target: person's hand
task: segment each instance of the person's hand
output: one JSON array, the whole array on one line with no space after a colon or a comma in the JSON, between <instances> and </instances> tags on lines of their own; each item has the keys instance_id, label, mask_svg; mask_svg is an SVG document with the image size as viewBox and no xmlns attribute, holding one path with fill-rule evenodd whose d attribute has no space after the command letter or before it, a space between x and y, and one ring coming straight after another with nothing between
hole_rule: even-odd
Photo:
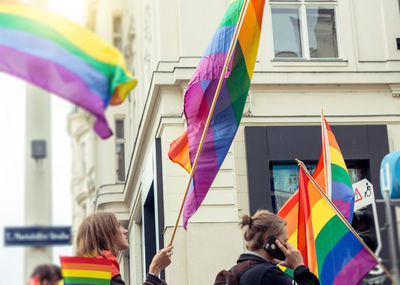
<instances>
[{"instance_id":1,"label":"person's hand","mask_svg":"<svg viewBox=\"0 0 400 285\"><path fill-rule=\"evenodd\" d=\"M160 250L153 258L151 263L149 267L149 273L157 275L165 268L171 263L172 249L175 248L171 245L169 245Z\"/></svg>"},{"instance_id":2,"label":"person's hand","mask_svg":"<svg viewBox=\"0 0 400 285\"><path fill-rule=\"evenodd\" d=\"M282 251L285 254L286 258L283 262L279 260L275 259L274 261L286 267L290 268L294 270L295 269L300 265L304 265L302 256L299 250L298 250L291 244L287 242L285 247L279 240L274 241L276 244Z\"/></svg>"}]
</instances>

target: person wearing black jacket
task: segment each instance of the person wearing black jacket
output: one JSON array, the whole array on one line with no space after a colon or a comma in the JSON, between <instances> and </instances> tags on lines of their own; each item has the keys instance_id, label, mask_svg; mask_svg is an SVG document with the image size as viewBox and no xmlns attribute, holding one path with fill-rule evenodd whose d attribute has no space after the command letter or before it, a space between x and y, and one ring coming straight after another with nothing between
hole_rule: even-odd
<instances>
[{"instance_id":1,"label":"person wearing black jacket","mask_svg":"<svg viewBox=\"0 0 400 285\"><path fill-rule=\"evenodd\" d=\"M288 242L288 232L286 228L286 222L282 219L274 214L266 210L259 210L253 216L245 215L242 218L241 227L247 227L244 234L248 251L240 255L237 263L248 261L252 261L252 265L243 271L239 277L239 285L263 285L268 284L291 285L295 282L300 285L320 285L319 280L314 274L310 272L308 267L304 265L301 253ZM283 261L274 257L264 249L264 246L271 236L276 239L275 244L283 253L286 257ZM279 264L285 266L294 270L294 279L287 275L277 266Z\"/></svg>"}]
</instances>

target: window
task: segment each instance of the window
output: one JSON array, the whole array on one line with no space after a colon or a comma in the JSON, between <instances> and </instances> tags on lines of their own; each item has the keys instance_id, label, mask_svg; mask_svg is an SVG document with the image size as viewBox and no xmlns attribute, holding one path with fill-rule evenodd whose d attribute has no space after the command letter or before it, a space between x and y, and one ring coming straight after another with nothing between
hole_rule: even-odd
<instances>
[{"instance_id":1,"label":"window","mask_svg":"<svg viewBox=\"0 0 400 285\"><path fill-rule=\"evenodd\" d=\"M274 211L278 212L280 209L289 198L298 188L298 175L299 171L298 167L296 163L289 163L273 162L271 169L272 173L271 178L272 176L271 186L272 204ZM362 161L350 162L346 161L346 164L350 178L352 184L368 177L367 176L368 164L366 161ZM308 170L311 175L313 173L317 165L317 160L309 163L305 163Z\"/></svg>"},{"instance_id":2,"label":"window","mask_svg":"<svg viewBox=\"0 0 400 285\"><path fill-rule=\"evenodd\" d=\"M122 51L122 16L120 15L114 15L113 18L113 45L118 49L121 51Z\"/></svg>"},{"instance_id":3,"label":"window","mask_svg":"<svg viewBox=\"0 0 400 285\"><path fill-rule=\"evenodd\" d=\"M331 58L339 58L337 39L336 16L336 6L337 2L333 0L273 0L271 3L272 23L273 27L274 53L276 58L299 58L308 59Z\"/></svg>"},{"instance_id":4,"label":"window","mask_svg":"<svg viewBox=\"0 0 400 285\"><path fill-rule=\"evenodd\" d=\"M124 119L117 119L115 122L115 140L116 146L115 144L116 154L116 171L117 181L121 182L125 181L125 150L124 123Z\"/></svg>"}]
</instances>

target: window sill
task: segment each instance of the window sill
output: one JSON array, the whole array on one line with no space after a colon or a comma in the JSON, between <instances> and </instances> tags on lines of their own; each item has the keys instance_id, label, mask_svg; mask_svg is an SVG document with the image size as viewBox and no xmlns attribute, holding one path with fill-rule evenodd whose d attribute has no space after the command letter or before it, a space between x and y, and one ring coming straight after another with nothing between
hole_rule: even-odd
<instances>
[{"instance_id":1,"label":"window sill","mask_svg":"<svg viewBox=\"0 0 400 285\"><path fill-rule=\"evenodd\" d=\"M347 66L348 64L348 60L346 60L338 58L314 59L309 59L289 58L273 58L275 59L271 60L272 66L293 66L297 67L302 66L300 67L307 66L329 66L340 67Z\"/></svg>"}]
</instances>

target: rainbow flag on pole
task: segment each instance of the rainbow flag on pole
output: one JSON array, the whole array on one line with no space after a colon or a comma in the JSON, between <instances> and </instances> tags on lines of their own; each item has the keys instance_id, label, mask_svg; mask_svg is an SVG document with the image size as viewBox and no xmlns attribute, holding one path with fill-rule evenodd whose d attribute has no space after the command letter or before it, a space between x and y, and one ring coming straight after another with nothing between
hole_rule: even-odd
<instances>
[{"instance_id":1,"label":"rainbow flag on pole","mask_svg":"<svg viewBox=\"0 0 400 285\"><path fill-rule=\"evenodd\" d=\"M193 185L190 189L183 209L183 220L185 229L188 220L200 206L223 162L235 135L241 119L252 77L257 54L262 22L265 0L235 0L232 1L202 58L187 88L184 103L184 107L187 124L187 136L189 156L191 165L193 164L205 124L231 42L238 22L241 9L244 4L248 3L233 54L216 106L193 179ZM172 152L178 154L185 151L185 144L171 144ZM179 161L175 154L172 161ZM184 160L180 165L187 165Z\"/></svg>"},{"instance_id":2,"label":"rainbow flag on pole","mask_svg":"<svg viewBox=\"0 0 400 285\"><path fill-rule=\"evenodd\" d=\"M122 103L137 82L127 70L121 53L95 34L69 20L50 12L27 4L6 0L0 0L0 71L19 77L52 93L56 94L81 107L94 115L97 119L94 129L100 137L106 138L112 135L104 114L106 108L109 104L114 105Z\"/></svg>"},{"instance_id":3,"label":"rainbow flag on pole","mask_svg":"<svg viewBox=\"0 0 400 285\"><path fill-rule=\"evenodd\" d=\"M64 281L64 285L85 285L89 284L102 285L110 285L112 273L112 261L105 259L101 259L94 257L60 257L62 274Z\"/></svg>"},{"instance_id":4,"label":"rainbow flag on pole","mask_svg":"<svg viewBox=\"0 0 400 285\"><path fill-rule=\"evenodd\" d=\"M289 235L289 242L298 248L302 254L305 263L310 269L320 280L321 284L325 285L336 284L357 284L371 269L377 265L377 261L364 246L343 220L339 217L323 195L318 191L306 175L300 167L299 172L299 199L297 205L291 209L297 211L297 221L287 219L292 213L280 213L280 216L287 220L291 228ZM293 232L294 224L297 229Z\"/></svg>"}]
</instances>

